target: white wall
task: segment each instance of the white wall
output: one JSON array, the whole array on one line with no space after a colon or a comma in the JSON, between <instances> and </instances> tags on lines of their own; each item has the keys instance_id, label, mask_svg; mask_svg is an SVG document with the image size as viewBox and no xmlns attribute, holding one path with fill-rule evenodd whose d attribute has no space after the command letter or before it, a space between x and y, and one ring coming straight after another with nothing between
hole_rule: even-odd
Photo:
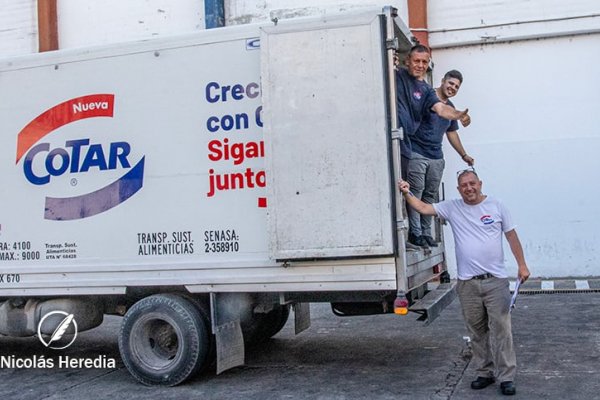
<instances>
[{"instance_id":1,"label":"white wall","mask_svg":"<svg viewBox=\"0 0 600 400\"><path fill-rule=\"evenodd\" d=\"M488 45L470 46L434 51L435 68L434 83L438 83L445 71L455 68L463 72L465 79L455 102L458 108L469 107L473 121L470 127L459 130L467 151L475 157L477 170L484 182L484 192L502 198L509 206L518 225L518 231L533 275L554 277L599 275L600 269L600 209L597 205L600 194L598 179L600 172L600 101L598 97L600 75L593 72L600 61L600 34L587 35ZM444 179L447 197L457 197L455 178L457 171L465 167L454 150L445 144L447 165ZM516 267L511 252L506 251L510 269L515 275Z\"/></svg>"},{"instance_id":2,"label":"white wall","mask_svg":"<svg viewBox=\"0 0 600 400\"><path fill-rule=\"evenodd\" d=\"M600 158L595 154L600 148L600 113L596 112L600 103L595 93L600 86L600 77L592 72L600 60L600 2L593 0L575 0L568 2L557 0L500 0L492 2L477 0L429 0L428 5L429 37L435 63L434 80L437 85L445 71L456 68L464 73L465 81L455 102L459 107L469 107L474 121L470 127L461 129L461 137L468 152L476 158L477 170L484 181L485 192L503 198L512 210L532 274L544 277L586 276L598 275L600 270L599 211L594 206L600 192L595 183L600 168ZM445 149L447 164L444 180L447 197L457 197L455 173L466 166L446 142ZM510 272L516 275L516 265L507 247L506 254ZM449 240L450 267L455 271L453 243ZM446 229L446 238L452 239L450 229Z\"/></svg>"},{"instance_id":3,"label":"white wall","mask_svg":"<svg viewBox=\"0 0 600 400\"><path fill-rule=\"evenodd\" d=\"M343 1L337 0L305 0L300 2L296 0L225 0L226 25L232 25L268 21L273 17L282 18L287 18L300 17L312 15L322 15L357 10L367 7L383 8L385 6L392 5L398 9L398 13L406 22L408 19L406 0L385 1L369 0L347 0Z\"/></svg>"},{"instance_id":4,"label":"white wall","mask_svg":"<svg viewBox=\"0 0 600 400\"><path fill-rule=\"evenodd\" d=\"M0 0L0 57L6 57L37 52L38 48L37 21L37 0Z\"/></svg>"},{"instance_id":5,"label":"white wall","mask_svg":"<svg viewBox=\"0 0 600 400\"><path fill-rule=\"evenodd\" d=\"M522 38L537 38L593 30L600 31L600 2L596 0L496 0L492 2L485 0L428 0L428 21L430 45L435 48L454 46L470 43L504 41Z\"/></svg>"},{"instance_id":6,"label":"white wall","mask_svg":"<svg viewBox=\"0 0 600 400\"><path fill-rule=\"evenodd\" d=\"M152 38L158 36L182 34L205 29L204 10L204 0L57 0L59 47L62 49ZM381 7L393 3L399 10L399 15L407 20L406 0L397 0L393 2L372 0L364 1L350 0L343 2L336 0L308 0L301 3L294 0L225 0L226 25L232 25L257 22L269 20L272 15L281 18L288 18L312 15L321 15L356 10L366 7ZM6 57L38 52L37 0L0 0L0 57Z\"/></svg>"},{"instance_id":7,"label":"white wall","mask_svg":"<svg viewBox=\"0 0 600 400\"><path fill-rule=\"evenodd\" d=\"M160 36L192 32L205 29L204 16L204 0L108 0L98 1L66 0L58 0L57 4L59 44L59 48L69 48L109 43L145 39Z\"/></svg>"}]
</instances>

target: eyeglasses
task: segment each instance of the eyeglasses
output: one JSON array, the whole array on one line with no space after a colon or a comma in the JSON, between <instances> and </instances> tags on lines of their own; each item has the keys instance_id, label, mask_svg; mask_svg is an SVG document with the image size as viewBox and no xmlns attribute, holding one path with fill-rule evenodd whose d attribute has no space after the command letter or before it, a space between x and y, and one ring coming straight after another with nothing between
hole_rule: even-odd
<instances>
[{"instance_id":1,"label":"eyeglasses","mask_svg":"<svg viewBox=\"0 0 600 400\"><path fill-rule=\"evenodd\" d=\"M473 173L477 178L478 176L478 175L474 167L470 167L463 170L457 171L457 179L458 179L463 175L467 173Z\"/></svg>"}]
</instances>

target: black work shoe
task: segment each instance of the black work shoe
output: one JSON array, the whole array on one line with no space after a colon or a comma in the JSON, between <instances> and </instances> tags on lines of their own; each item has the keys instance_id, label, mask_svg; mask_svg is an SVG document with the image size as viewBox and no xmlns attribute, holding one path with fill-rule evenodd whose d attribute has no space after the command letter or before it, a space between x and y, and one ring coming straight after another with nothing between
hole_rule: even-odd
<instances>
[{"instance_id":1,"label":"black work shoe","mask_svg":"<svg viewBox=\"0 0 600 400\"><path fill-rule=\"evenodd\" d=\"M477 377L477 379L471 382L471 388L477 390L485 388L495 382L495 379L492 377Z\"/></svg>"},{"instance_id":2,"label":"black work shoe","mask_svg":"<svg viewBox=\"0 0 600 400\"><path fill-rule=\"evenodd\" d=\"M516 393L516 388L513 382L511 381L505 381L500 383L500 388L503 395L515 395Z\"/></svg>"},{"instance_id":3,"label":"black work shoe","mask_svg":"<svg viewBox=\"0 0 600 400\"><path fill-rule=\"evenodd\" d=\"M430 236L427 236L425 235L420 237L431 247L437 247L438 245L436 241Z\"/></svg>"},{"instance_id":4,"label":"black work shoe","mask_svg":"<svg viewBox=\"0 0 600 400\"><path fill-rule=\"evenodd\" d=\"M414 245L421 247L426 247L427 245L425 241L422 236L416 236L411 233L409 233L408 240L408 242Z\"/></svg>"},{"instance_id":5,"label":"black work shoe","mask_svg":"<svg viewBox=\"0 0 600 400\"><path fill-rule=\"evenodd\" d=\"M420 251L421 249L421 247L415 245L407 241L406 243L406 247L407 251Z\"/></svg>"}]
</instances>

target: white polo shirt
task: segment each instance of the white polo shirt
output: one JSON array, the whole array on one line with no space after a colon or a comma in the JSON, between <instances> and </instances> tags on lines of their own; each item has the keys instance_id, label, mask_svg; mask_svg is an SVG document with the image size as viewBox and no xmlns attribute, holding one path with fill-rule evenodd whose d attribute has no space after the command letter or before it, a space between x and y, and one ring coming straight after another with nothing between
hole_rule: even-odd
<instances>
[{"instance_id":1,"label":"white polo shirt","mask_svg":"<svg viewBox=\"0 0 600 400\"><path fill-rule=\"evenodd\" d=\"M450 224L454 235L457 263L458 279L467 280L475 276L488 273L500 278L508 278L504 262L502 239L503 233L516 229L510 214L504 205L498 200L487 196L482 202L476 205L468 205L461 199L455 199L438 203L433 205L437 215L447 220Z\"/></svg>"}]
</instances>

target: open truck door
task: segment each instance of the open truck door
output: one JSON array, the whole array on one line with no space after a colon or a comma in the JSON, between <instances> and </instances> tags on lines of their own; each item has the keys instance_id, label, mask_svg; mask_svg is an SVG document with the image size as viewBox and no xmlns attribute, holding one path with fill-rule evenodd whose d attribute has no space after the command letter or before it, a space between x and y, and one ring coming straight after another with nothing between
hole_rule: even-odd
<instances>
[{"instance_id":1,"label":"open truck door","mask_svg":"<svg viewBox=\"0 0 600 400\"><path fill-rule=\"evenodd\" d=\"M405 243L408 225L402 198L396 185L400 172L399 140L402 134L396 123L394 53L407 54L412 45L409 31L397 17L394 9L387 7L382 14L362 14L352 18L283 23L261 28L261 75L268 197L268 227L271 258L289 264L297 265L305 260L341 259L351 257L391 257L395 259L398 297L408 298L412 310L423 314L426 319L439 313L439 307L450 302L454 294L452 285L441 285L425 299L426 284L446 271L443 245L437 250L407 252Z\"/></svg>"},{"instance_id":2,"label":"open truck door","mask_svg":"<svg viewBox=\"0 0 600 400\"><path fill-rule=\"evenodd\" d=\"M386 85L384 70L384 45L381 41L382 20L379 15L358 16L356 20L316 21L263 28L261 38L261 75L269 205L268 222L271 255L274 259L289 260L392 255L396 254L390 145Z\"/></svg>"}]
</instances>

